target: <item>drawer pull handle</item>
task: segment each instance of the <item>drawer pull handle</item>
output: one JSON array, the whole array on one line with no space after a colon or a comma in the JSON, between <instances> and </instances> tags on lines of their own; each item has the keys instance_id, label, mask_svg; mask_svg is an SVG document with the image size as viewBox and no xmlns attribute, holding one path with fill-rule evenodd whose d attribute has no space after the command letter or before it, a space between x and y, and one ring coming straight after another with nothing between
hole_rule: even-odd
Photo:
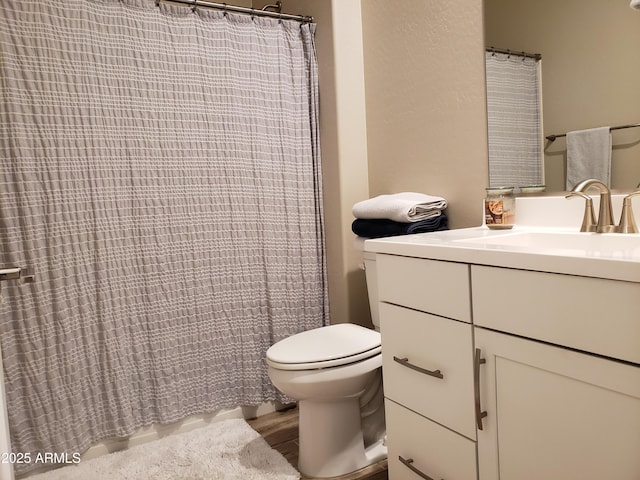
<instances>
[{"instance_id":1,"label":"drawer pull handle","mask_svg":"<svg viewBox=\"0 0 640 480\"><path fill-rule=\"evenodd\" d=\"M482 411L480 399L480 378L479 380L480 372L480 365L486 363L486 359L481 358L481 349L477 348L475 350L474 373L474 386L475 406L475 410L476 422L478 430L483 430L482 419L487 416L487 411Z\"/></svg>"},{"instance_id":2,"label":"drawer pull handle","mask_svg":"<svg viewBox=\"0 0 640 480\"><path fill-rule=\"evenodd\" d=\"M417 366L410 363L407 358L399 358L394 355L393 360L396 362L406 367L427 375L441 379L445 378L444 377L440 370L428 370Z\"/></svg>"},{"instance_id":3,"label":"drawer pull handle","mask_svg":"<svg viewBox=\"0 0 640 480\"><path fill-rule=\"evenodd\" d=\"M426 480L434 480L433 478L424 473L414 466L412 464L414 460L412 459L405 459L401 456L399 456L399 461L413 472L422 478ZM445 479L440 479L443 480Z\"/></svg>"}]
</instances>

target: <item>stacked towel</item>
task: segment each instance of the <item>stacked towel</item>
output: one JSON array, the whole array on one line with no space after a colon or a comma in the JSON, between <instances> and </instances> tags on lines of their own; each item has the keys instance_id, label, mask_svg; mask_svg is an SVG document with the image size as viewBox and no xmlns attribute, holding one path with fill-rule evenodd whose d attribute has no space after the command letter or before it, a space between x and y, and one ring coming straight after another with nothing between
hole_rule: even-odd
<instances>
[{"instance_id":1,"label":"stacked towel","mask_svg":"<svg viewBox=\"0 0 640 480\"><path fill-rule=\"evenodd\" d=\"M354 217L361 219L386 219L398 222L413 222L438 216L447 206L447 202L444 198L435 196L411 192L397 193L399 194L382 195L363 201L359 202L354 205L352 210Z\"/></svg>"},{"instance_id":2,"label":"stacked towel","mask_svg":"<svg viewBox=\"0 0 640 480\"><path fill-rule=\"evenodd\" d=\"M352 224L352 232L361 237L372 238L376 238L436 231L448 229L448 220L445 213L442 213L436 217L433 217L426 220L410 223L397 222L385 219L356 219Z\"/></svg>"},{"instance_id":3,"label":"stacked towel","mask_svg":"<svg viewBox=\"0 0 640 480\"><path fill-rule=\"evenodd\" d=\"M411 192L405 192L391 195L382 195L354 204L352 211L356 219L352 224L352 231L360 237L373 238L428 232L448 229L448 220L446 215L443 211L447 206L447 201L441 197Z\"/></svg>"}]
</instances>

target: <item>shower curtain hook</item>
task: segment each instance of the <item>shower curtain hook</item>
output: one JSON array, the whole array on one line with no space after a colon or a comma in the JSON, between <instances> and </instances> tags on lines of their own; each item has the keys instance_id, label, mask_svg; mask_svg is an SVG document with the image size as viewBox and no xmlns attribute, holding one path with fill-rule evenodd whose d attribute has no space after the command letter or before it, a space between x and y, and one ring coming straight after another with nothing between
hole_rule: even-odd
<instances>
[{"instance_id":1,"label":"shower curtain hook","mask_svg":"<svg viewBox=\"0 0 640 480\"><path fill-rule=\"evenodd\" d=\"M223 3L224 7L223 8L223 16L226 18L228 14L227 9L227 4L225 3Z\"/></svg>"},{"instance_id":2,"label":"shower curtain hook","mask_svg":"<svg viewBox=\"0 0 640 480\"><path fill-rule=\"evenodd\" d=\"M160 0L155 0L155 6L159 8L160 6Z\"/></svg>"},{"instance_id":3,"label":"shower curtain hook","mask_svg":"<svg viewBox=\"0 0 640 480\"><path fill-rule=\"evenodd\" d=\"M199 0L193 0L193 4L191 8L192 12L195 13L197 8L197 1Z\"/></svg>"}]
</instances>

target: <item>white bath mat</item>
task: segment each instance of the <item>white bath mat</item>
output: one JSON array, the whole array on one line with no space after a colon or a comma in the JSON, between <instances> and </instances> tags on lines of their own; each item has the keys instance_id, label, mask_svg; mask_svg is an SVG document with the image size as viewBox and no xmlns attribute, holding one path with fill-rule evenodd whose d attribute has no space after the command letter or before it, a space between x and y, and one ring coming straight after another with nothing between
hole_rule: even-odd
<instances>
[{"instance_id":1,"label":"white bath mat","mask_svg":"<svg viewBox=\"0 0 640 480\"><path fill-rule=\"evenodd\" d=\"M242 419L228 419L185 433L174 435L128 449L34 476L27 480L210 480L299 480L300 475L279 452L272 449L263 438Z\"/></svg>"}]
</instances>

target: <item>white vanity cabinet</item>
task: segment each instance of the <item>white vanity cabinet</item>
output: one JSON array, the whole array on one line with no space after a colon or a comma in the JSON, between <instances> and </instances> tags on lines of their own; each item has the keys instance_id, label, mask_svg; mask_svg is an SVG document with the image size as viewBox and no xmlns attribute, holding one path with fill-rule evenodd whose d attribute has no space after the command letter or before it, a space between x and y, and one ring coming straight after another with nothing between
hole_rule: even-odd
<instances>
[{"instance_id":1,"label":"white vanity cabinet","mask_svg":"<svg viewBox=\"0 0 640 480\"><path fill-rule=\"evenodd\" d=\"M465 250L439 248L450 233L434 239L435 248L422 250L416 245L419 237L396 242L408 244L397 249L390 240L373 244L377 262L383 356L383 372L386 403L390 480L444 479L449 480L602 480L640 480L640 280L600 278L483 263ZM527 257L522 262L528 265L536 260Z\"/></svg>"},{"instance_id":2,"label":"white vanity cabinet","mask_svg":"<svg viewBox=\"0 0 640 480\"><path fill-rule=\"evenodd\" d=\"M444 262L390 255L376 255L383 354L383 368L387 429L389 478L393 480L432 479L448 479L477 480L476 433L474 409L473 352L473 327L471 323L469 280L469 265L452 262Z\"/></svg>"}]
</instances>

